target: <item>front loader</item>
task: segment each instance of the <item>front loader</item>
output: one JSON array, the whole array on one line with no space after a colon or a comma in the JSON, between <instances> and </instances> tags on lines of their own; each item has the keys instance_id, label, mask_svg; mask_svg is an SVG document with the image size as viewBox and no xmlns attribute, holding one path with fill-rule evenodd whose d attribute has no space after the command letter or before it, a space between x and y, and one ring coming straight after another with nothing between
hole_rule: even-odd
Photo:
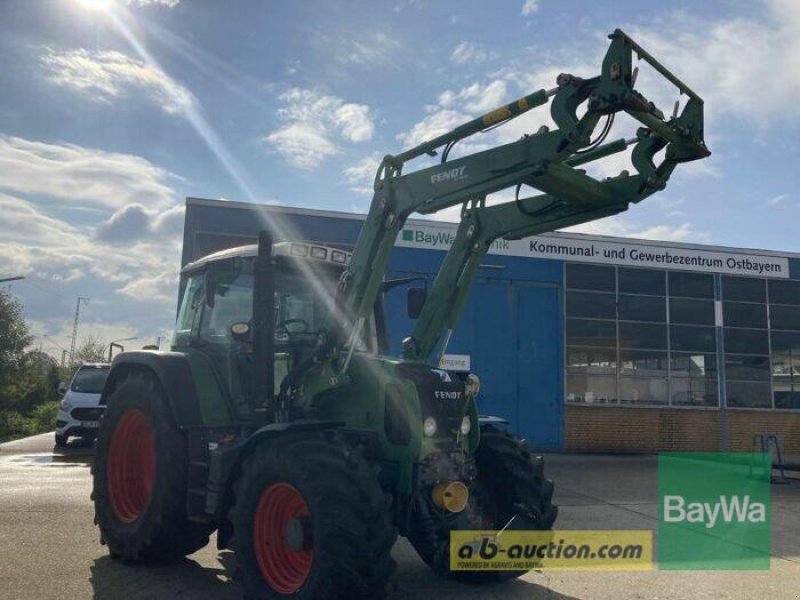
<instances>
[{"instance_id":1,"label":"front loader","mask_svg":"<svg viewBox=\"0 0 800 600\"><path fill-rule=\"evenodd\" d=\"M125 352L116 357L102 397L107 409L98 436L93 495L97 522L112 556L131 563L181 558L203 547L216 530L218 547L236 552L236 577L251 598L377 598L383 595L395 566L390 553L398 534L408 538L423 560L440 575L477 583L518 577L522 572L449 570L449 537L452 530L551 529L556 518L552 482L544 477L542 461L525 444L479 416L479 379L473 374L461 378L438 367L483 255L496 239L516 239L616 214L663 188L677 164L709 156L703 137L703 102L697 95L621 31L614 32L599 75L588 79L562 74L553 89L536 91L417 147L384 158L375 179L373 201L353 252L262 232L258 244L219 252L187 265L174 338L170 352ZM412 212L426 214L461 205L459 230L427 297L409 289L409 314L417 319L399 358L388 356L382 301L383 292L405 281L385 281L384 274L397 235ZM454 144L549 102L554 129L543 128L516 141L448 161ZM669 118L635 88L634 54L646 62L686 96L684 107ZM632 146L633 171L604 179L593 179L580 166ZM634 137L605 143L616 114L623 112L642 124ZM406 164L422 156L439 157L438 163L405 173ZM516 189L515 200L495 205L486 196L505 189ZM534 197L519 197L523 185L542 191Z\"/></svg>"}]
</instances>

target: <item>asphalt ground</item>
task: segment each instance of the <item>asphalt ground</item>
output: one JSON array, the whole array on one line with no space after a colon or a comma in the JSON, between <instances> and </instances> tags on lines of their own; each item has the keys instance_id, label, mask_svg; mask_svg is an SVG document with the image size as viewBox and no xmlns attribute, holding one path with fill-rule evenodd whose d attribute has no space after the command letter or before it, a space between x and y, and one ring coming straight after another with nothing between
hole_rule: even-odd
<instances>
[{"instance_id":1,"label":"asphalt ground","mask_svg":"<svg viewBox=\"0 0 800 600\"><path fill-rule=\"evenodd\" d=\"M217 552L213 538L209 546L175 565L152 567L124 566L110 559L100 544L90 500L92 448L72 444L67 450L54 452L52 433L0 445L0 599L98 598L107 599L173 598L240 599L242 590L229 577L224 567L233 561L232 552ZM770 571L531 572L521 579L499 585L475 587L437 579L402 539L393 550L399 566L389 595L393 600L444 599L581 599L632 598L640 599L800 598L800 481L772 487L772 558ZM657 529L657 487L656 456L632 456L547 455L547 472L556 482L556 500L560 507L557 529Z\"/></svg>"}]
</instances>

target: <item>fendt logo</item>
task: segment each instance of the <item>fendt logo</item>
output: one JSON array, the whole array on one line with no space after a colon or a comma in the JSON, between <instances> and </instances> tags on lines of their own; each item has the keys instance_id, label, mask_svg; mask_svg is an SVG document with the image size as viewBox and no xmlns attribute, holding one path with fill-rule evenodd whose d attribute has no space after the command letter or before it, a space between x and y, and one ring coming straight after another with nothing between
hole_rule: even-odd
<instances>
[{"instance_id":1,"label":"fendt logo","mask_svg":"<svg viewBox=\"0 0 800 600\"><path fill-rule=\"evenodd\" d=\"M434 397L441 400L460 400L463 392L457 391L434 391Z\"/></svg>"},{"instance_id":2,"label":"fendt logo","mask_svg":"<svg viewBox=\"0 0 800 600\"><path fill-rule=\"evenodd\" d=\"M466 172L466 166L462 166L443 171L430 176L431 184L436 184L444 182L452 182L466 179L468 176Z\"/></svg>"},{"instance_id":3,"label":"fendt logo","mask_svg":"<svg viewBox=\"0 0 800 600\"><path fill-rule=\"evenodd\" d=\"M761 502L751 502L750 496L746 495L742 498L738 496L719 496L719 503L686 502L685 497L668 495L663 497L664 505L664 521L671 523L681 522L696 523L703 523L706 528L713 528L721 516L723 523L742 522L758 523L766 521L766 505Z\"/></svg>"}]
</instances>

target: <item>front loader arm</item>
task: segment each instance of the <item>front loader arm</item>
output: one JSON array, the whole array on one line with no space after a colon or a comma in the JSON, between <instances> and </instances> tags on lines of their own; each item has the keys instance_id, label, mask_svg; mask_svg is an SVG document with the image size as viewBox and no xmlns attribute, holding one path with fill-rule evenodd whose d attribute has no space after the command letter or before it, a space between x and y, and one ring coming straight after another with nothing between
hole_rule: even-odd
<instances>
[{"instance_id":1,"label":"front loader arm","mask_svg":"<svg viewBox=\"0 0 800 600\"><path fill-rule=\"evenodd\" d=\"M397 235L412 212L428 213L471 202L476 211L464 210L465 221L480 218L480 222L461 223L465 235L470 224L486 228L481 243L490 238L530 235L620 212L631 202L638 201L662 187L676 164L710 155L704 144L702 100L625 35L619 29L610 36L611 41L599 76L589 79L560 74L556 89L540 90L467 123L450 132L397 155L385 157L376 175L373 200L353 253L352 259L339 284L338 311L331 346L339 349L349 342L351 353L364 321L372 311ZM596 147L590 140L601 118L607 116L609 125L616 112L626 112L646 126L639 134L634 156L638 175L599 182L578 169L579 165L614 151L613 144ZM517 141L445 162L449 150L457 141L503 123L549 100L556 130L544 128ZM634 89L636 72L631 65L634 51L691 97L680 115L667 120L655 106ZM425 359L440 335L432 332L442 323L454 321L445 313L458 311L464 299L434 290L425 322L418 324L408 356ZM482 199L489 194L520 185L529 185L543 191L546 195L518 201L512 212L483 206ZM465 249L453 248L462 257L448 256L437 280L471 282L477 261L464 259ZM435 155L442 148L442 164L403 174L405 163L424 154ZM638 150L645 147L660 149L667 147L665 159L657 168L652 159L654 152ZM528 204L536 216L532 221L525 218ZM349 355L337 368L346 371ZM441 302L433 301L438 292Z\"/></svg>"},{"instance_id":2,"label":"front loader arm","mask_svg":"<svg viewBox=\"0 0 800 600\"><path fill-rule=\"evenodd\" d=\"M445 337L439 348L439 359L445 352L450 335L456 326L483 257L496 239L515 240L607 217L627 210L631 203L637 203L664 187L676 163L666 158L657 169L653 163L653 156L665 146L657 137L650 134L648 130L642 129L634 140L620 140L600 147L594 154L576 157L572 162L582 164L622 151L632 143L636 143L633 162L639 173L633 176L624 173L596 184L590 195L566 194L562 197L544 194L486 207L484 198L464 204L462 209L461 220L451 247L444 260L411 336L403 341L403 357L409 360L426 361L440 342L444 331Z\"/></svg>"}]
</instances>

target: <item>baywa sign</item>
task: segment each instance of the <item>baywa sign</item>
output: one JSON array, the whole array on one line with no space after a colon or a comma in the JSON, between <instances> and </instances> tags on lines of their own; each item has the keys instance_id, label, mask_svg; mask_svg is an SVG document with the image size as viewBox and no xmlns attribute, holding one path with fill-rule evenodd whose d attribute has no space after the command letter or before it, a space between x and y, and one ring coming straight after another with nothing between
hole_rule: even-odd
<instances>
[{"instance_id":1,"label":"baywa sign","mask_svg":"<svg viewBox=\"0 0 800 600\"><path fill-rule=\"evenodd\" d=\"M658 479L660 503L659 510L658 551L659 568L671 570L769 570L771 548L770 497L771 456L765 453L661 453L659 457Z\"/></svg>"},{"instance_id":2,"label":"baywa sign","mask_svg":"<svg viewBox=\"0 0 800 600\"><path fill-rule=\"evenodd\" d=\"M565 234L550 234L518 240L497 240L492 245L488 253L501 255L540 258L682 270L703 271L777 278L789 278L789 260L785 257L750 253L730 252L687 247L673 247L666 245L603 241L576 237ZM441 250L446 252L453 243L456 233L456 225L435 223L407 225L397 242L397 246Z\"/></svg>"}]
</instances>

